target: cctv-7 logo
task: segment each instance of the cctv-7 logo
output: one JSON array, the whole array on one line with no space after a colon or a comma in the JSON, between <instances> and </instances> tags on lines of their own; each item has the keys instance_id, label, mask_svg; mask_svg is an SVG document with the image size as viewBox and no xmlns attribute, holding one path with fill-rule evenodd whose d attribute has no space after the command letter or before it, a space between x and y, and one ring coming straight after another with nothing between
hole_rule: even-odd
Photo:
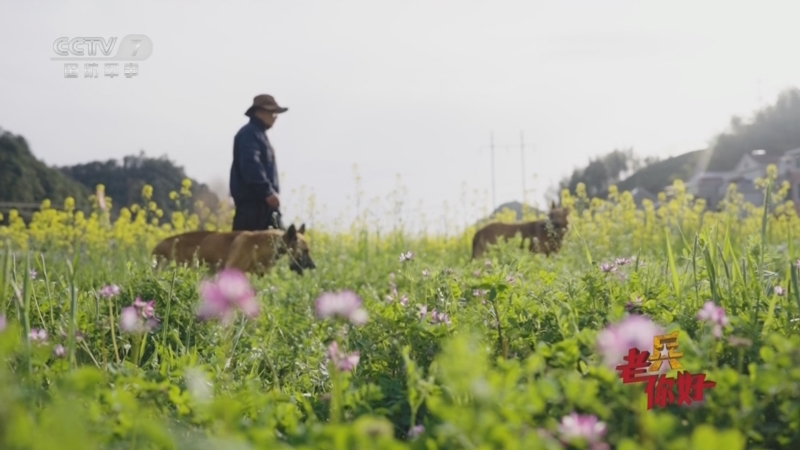
<instances>
[{"instance_id":1,"label":"cctv-7 logo","mask_svg":"<svg viewBox=\"0 0 800 450\"><path fill-rule=\"evenodd\" d=\"M136 56L140 47L142 39L132 39L132 42L135 43L135 47L134 48L131 56L134 57Z\"/></svg>"}]
</instances>

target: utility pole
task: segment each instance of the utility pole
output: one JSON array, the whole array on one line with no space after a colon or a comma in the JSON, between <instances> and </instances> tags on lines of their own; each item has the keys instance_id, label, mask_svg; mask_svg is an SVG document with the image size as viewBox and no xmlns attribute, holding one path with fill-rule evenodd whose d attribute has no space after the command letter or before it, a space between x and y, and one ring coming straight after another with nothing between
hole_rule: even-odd
<instances>
[{"instance_id":1,"label":"utility pole","mask_svg":"<svg viewBox=\"0 0 800 450\"><path fill-rule=\"evenodd\" d=\"M497 208L496 195L496 185L495 162L495 151L496 147L505 149L506 151L515 149L516 145L502 145L496 146L494 140L494 133L490 131L490 142L489 146L491 161L491 172L492 194L492 198L493 208ZM520 137L521 141L519 145L520 151L522 171L523 202L527 192L526 187L525 174L526 176L525 165L524 151L526 148L523 133L520 131ZM487 148L486 146L479 146L479 153L480 153Z\"/></svg>"},{"instance_id":2,"label":"utility pole","mask_svg":"<svg viewBox=\"0 0 800 450\"><path fill-rule=\"evenodd\" d=\"M493 132L490 132L490 137L491 159L491 166L492 188L492 193L493 209L497 208L495 190L496 186L495 179L495 160L494 145Z\"/></svg>"},{"instance_id":3,"label":"utility pole","mask_svg":"<svg viewBox=\"0 0 800 450\"><path fill-rule=\"evenodd\" d=\"M522 188L523 192L522 201L522 213L524 217L526 208L527 198L527 192L525 182L525 178L526 174L525 170L524 145L524 138L523 131L520 131L520 154L521 160L522 182Z\"/></svg>"}]
</instances>

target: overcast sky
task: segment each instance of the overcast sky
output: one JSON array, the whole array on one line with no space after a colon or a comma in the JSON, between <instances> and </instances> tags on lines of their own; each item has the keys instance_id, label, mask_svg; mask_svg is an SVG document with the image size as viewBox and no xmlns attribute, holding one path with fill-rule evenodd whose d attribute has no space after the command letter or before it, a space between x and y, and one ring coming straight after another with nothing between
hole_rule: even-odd
<instances>
[{"instance_id":1,"label":"overcast sky","mask_svg":"<svg viewBox=\"0 0 800 450\"><path fill-rule=\"evenodd\" d=\"M326 208L327 219L355 209L353 164L359 164L366 205L377 196L384 200L375 215L390 214L392 204L384 199L394 189L398 173L408 189L403 215L410 221L420 209L431 219L462 223L478 218L491 204L490 132L498 145L514 146L496 151L496 203L522 199L520 132L524 132L526 186L541 205L546 189L594 156L628 145L642 155L670 156L705 147L714 135L726 128L732 114L748 115L761 105L774 101L780 89L800 85L796 21L800 7L797 2L672 1L668 2L601 1L349 1L103 2L3 0L0 34L0 127L25 136L37 157L52 165L74 164L144 152L152 156L165 154L185 168L189 176L205 182L228 181L233 136L247 120L243 114L256 94L269 93L290 109L268 134L276 149L287 216L306 216L301 186ZM63 62L52 61L54 41L60 37L118 37L144 33L153 41L154 51L135 78L64 79ZM446 216L441 209L445 200L452 206Z\"/></svg>"}]
</instances>

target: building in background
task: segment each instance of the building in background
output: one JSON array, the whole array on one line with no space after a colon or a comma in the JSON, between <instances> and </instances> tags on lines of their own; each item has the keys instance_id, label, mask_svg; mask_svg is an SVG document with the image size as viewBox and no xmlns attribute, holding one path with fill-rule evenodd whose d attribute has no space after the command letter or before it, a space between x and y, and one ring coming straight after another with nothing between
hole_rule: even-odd
<instances>
[{"instance_id":1,"label":"building in background","mask_svg":"<svg viewBox=\"0 0 800 450\"><path fill-rule=\"evenodd\" d=\"M687 190L697 198L705 198L708 209L716 209L720 202L724 199L730 184L736 185L737 192L741 193L745 201L758 206L763 205L763 193L755 187L755 180L760 177L764 177L768 166L773 163L779 170L775 186L780 186L784 181L788 181L791 187L788 198L794 202L796 210L800 213L800 148L786 151L782 156L769 155L763 150L755 150L743 156L739 162L732 170L725 172L712 172L698 171L687 183Z\"/></svg>"}]
</instances>

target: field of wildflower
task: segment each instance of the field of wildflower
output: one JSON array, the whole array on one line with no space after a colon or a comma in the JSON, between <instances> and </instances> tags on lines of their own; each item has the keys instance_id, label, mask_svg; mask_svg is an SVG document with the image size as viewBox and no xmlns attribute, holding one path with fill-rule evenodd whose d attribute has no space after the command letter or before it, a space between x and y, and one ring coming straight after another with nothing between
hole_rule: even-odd
<instances>
[{"instance_id":1,"label":"field of wildflower","mask_svg":"<svg viewBox=\"0 0 800 450\"><path fill-rule=\"evenodd\" d=\"M496 247L487 258L470 261L470 245L474 227L447 237L412 235L400 229L371 229L359 218L346 233L310 226L308 236L317 268L298 277L284 260L263 279L230 271L211 277L199 266L154 270L149 252L159 239L188 229L229 229L232 212L203 209L164 217L145 186L140 205L124 209L112 222L107 211L111 203L99 186L91 215L75 210L71 200L56 206L46 201L28 224L12 211L0 229L0 301L0 448L5 449L550 449L800 449L800 296L796 247L800 220L786 196L787 186L775 186L773 166L760 181L768 208L744 204L733 188L719 211L709 211L676 181L669 193L660 193L658 207L647 201L637 210L629 193L612 190L607 200L588 199L583 188L561 194L561 204L570 208L571 227L560 253L549 258L520 251L518 241ZM631 348L653 352L653 336L677 332L678 369L663 361L652 398L645 392L649 382L624 383L616 369ZM192 189L188 183L171 198L188 206ZM700 374L715 385L699 390Z\"/></svg>"}]
</instances>

